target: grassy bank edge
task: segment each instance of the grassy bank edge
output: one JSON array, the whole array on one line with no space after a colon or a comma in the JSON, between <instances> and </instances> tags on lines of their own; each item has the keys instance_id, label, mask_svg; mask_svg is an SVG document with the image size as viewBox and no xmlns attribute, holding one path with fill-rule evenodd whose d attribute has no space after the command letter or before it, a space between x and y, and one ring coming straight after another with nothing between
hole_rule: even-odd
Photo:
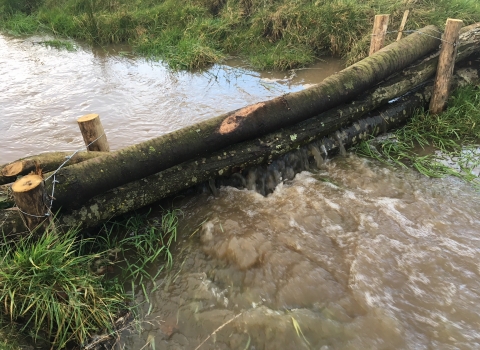
<instances>
[{"instance_id":1,"label":"grassy bank edge","mask_svg":"<svg viewBox=\"0 0 480 350\"><path fill-rule=\"evenodd\" d=\"M361 142L355 149L357 154L378 160L387 164L406 168L410 167L416 169L425 176L439 178L447 176L454 176L472 184L476 189L480 190L480 178L471 171L480 168L480 86L467 86L456 90L450 98L448 107L444 112L434 116L423 110L419 111L408 121L406 125L385 136Z\"/></svg>"},{"instance_id":2,"label":"grassy bank edge","mask_svg":"<svg viewBox=\"0 0 480 350\"><path fill-rule=\"evenodd\" d=\"M95 236L87 238L81 236L74 228L65 233L52 230L47 231L36 240L31 236L14 239L4 236L0 241L0 252L2 267L0 271L0 334L5 336L0 342L0 350L10 350L22 348L17 341L26 336L33 341L52 348L63 348L68 344L85 345L95 333L116 333L119 329L118 319L127 314L136 314L138 305L134 305L135 286L146 293L145 282L155 287L156 279L161 272L171 267L173 259L170 249L176 239L179 210L170 210L163 213L161 219L149 218L145 215L133 215L126 220L107 224ZM157 274L152 277L147 270L155 261ZM133 325L138 324L139 319L136 315Z\"/></svg>"},{"instance_id":3,"label":"grassy bank edge","mask_svg":"<svg viewBox=\"0 0 480 350\"><path fill-rule=\"evenodd\" d=\"M310 64L318 57L335 55L345 57L348 65L366 56L375 13L390 13L390 30L394 31L398 28L405 10L410 9L410 14L406 29L416 29L431 24L443 27L447 17L462 19L466 25L480 21L480 4L475 0L430 0L406 1L374 0L361 1L349 0L295 0L188 0L180 2L173 0L112 1L102 0L0 0L0 29L5 32L23 35L44 32L63 38L71 38L88 42L92 44L130 43L138 54L154 59L161 59L174 69L193 69L206 67L230 56L240 56L246 59L253 68L286 70ZM390 33L386 41L394 41L397 33Z\"/></svg>"}]
</instances>

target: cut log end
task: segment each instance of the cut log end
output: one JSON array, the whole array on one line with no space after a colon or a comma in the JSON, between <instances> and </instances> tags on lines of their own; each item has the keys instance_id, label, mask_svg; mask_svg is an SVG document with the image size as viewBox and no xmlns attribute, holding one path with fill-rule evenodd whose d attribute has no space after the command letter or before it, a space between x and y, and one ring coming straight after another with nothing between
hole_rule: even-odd
<instances>
[{"instance_id":1,"label":"cut log end","mask_svg":"<svg viewBox=\"0 0 480 350\"><path fill-rule=\"evenodd\" d=\"M12 190L15 203L20 210L21 211L24 222L30 231L34 232L37 228L42 227L45 229L49 226L51 219L49 216L49 210L45 203L45 197L46 199L44 183L42 176L34 174L27 175L17 180L12 186Z\"/></svg>"},{"instance_id":2,"label":"cut log end","mask_svg":"<svg viewBox=\"0 0 480 350\"><path fill-rule=\"evenodd\" d=\"M42 177L38 175L33 174L31 175L27 175L21 178L15 182L12 186L12 191L15 193L21 193L30 191L34 189L44 182Z\"/></svg>"},{"instance_id":3,"label":"cut log end","mask_svg":"<svg viewBox=\"0 0 480 350\"><path fill-rule=\"evenodd\" d=\"M9 164L8 164L2 169L2 173L0 173L4 176L15 176L21 173L23 169L23 163L20 161L16 161L16 162Z\"/></svg>"},{"instance_id":4,"label":"cut log end","mask_svg":"<svg viewBox=\"0 0 480 350\"><path fill-rule=\"evenodd\" d=\"M87 122L93 120L100 117L99 116L98 114L87 114L89 115L85 115L77 119L77 122L80 123Z\"/></svg>"}]
</instances>

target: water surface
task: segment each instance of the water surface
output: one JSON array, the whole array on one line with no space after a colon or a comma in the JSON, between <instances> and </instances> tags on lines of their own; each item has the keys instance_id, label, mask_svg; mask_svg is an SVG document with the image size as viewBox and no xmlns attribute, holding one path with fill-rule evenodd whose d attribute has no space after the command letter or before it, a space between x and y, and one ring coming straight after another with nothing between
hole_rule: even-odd
<instances>
[{"instance_id":1,"label":"water surface","mask_svg":"<svg viewBox=\"0 0 480 350\"><path fill-rule=\"evenodd\" d=\"M76 121L82 114L99 113L112 151L147 140L252 103L269 99L290 92L297 91L320 81L343 68L343 61L336 59L330 59L308 68L287 72L256 72L247 68L241 60L232 60L204 71L194 72L172 72L160 62L153 62L127 54L128 47L91 48L78 46L76 52L60 51L38 43L46 38L35 37L26 39L13 38L0 35L0 165L29 155L52 151L69 151L84 146Z\"/></svg>"},{"instance_id":2,"label":"water surface","mask_svg":"<svg viewBox=\"0 0 480 350\"><path fill-rule=\"evenodd\" d=\"M350 155L333 159L320 170L304 171L265 197L253 191L223 187L217 199L208 193L178 202L184 212L173 272L156 280L158 289L149 293L149 300L143 308L148 313L142 334L124 338L125 349L137 349L143 346L158 349L194 349L225 323L229 322L202 345L202 349L480 349L480 236L480 193L453 179L431 180L412 171L394 169ZM135 297L138 302L146 302L140 290Z\"/></svg>"}]
</instances>

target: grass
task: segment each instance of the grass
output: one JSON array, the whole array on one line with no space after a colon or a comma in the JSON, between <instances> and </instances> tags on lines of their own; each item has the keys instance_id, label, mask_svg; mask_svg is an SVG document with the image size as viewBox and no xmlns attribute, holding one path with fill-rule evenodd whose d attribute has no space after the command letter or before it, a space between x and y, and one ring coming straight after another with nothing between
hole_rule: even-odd
<instances>
[{"instance_id":1,"label":"grass","mask_svg":"<svg viewBox=\"0 0 480 350\"><path fill-rule=\"evenodd\" d=\"M480 21L480 3L476 0L418 0L414 1L366 0L189 0L182 1L172 0L0 0L0 30L15 34L27 34L46 32L57 36L87 41L93 44L130 43L139 54L155 59L162 59L175 69L193 69L205 67L233 55L245 58L253 67L263 69L290 69L309 64L319 57L332 54L342 56L351 64L366 56L375 13L390 13L390 29L398 29L404 10L412 10L405 29L416 29L429 24L434 24L442 28L447 17L460 18L467 24ZM396 33L391 33L388 40L396 39Z\"/></svg>"},{"instance_id":2,"label":"grass","mask_svg":"<svg viewBox=\"0 0 480 350\"><path fill-rule=\"evenodd\" d=\"M160 265L159 272L172 264L171 246L176 239L177 211L166 211L160 220L150 220L143 216L135 216L124 222L111 224L94 238L79 238L79 233L72 229L65 233L58 233L52 230L46 232L37 240L27 237L12 241L5 237L0 245L1 266L0 273L0 320L2 325L21 325L19 331L37 341L42 339L51 345L51 348L61 349L74 344L80 345L86 343L95 332L115 333L114 323L126 309L135 310L136 305L130 305L133 295L125 291L124 286L132 280L141 278L137 283L145 292L147 298L146 290L142 280L146 277L153 281L156 276L148 275L147 266L163 257L166 262ZM16 349L15 345L3 344L0 340L0 349ZM125 236L116 236L120 232Z\"/></svg>"},{"instance_id":3,"label":"grass","mask_svg":"<svg viewBox=\"0 0 480 350\"><path fill-rule=\"evenodd\" d=\"M480 165L480 151L474 151L480 147L480 91L478 87L468 86L457 90L450 99L448 110L436 116L424 111L420 111L403 127L386 138L374 139L363 142L356 148L357 154L377 159L383 162L403 167L413 167L423 174L430 177L441 177L452 175L472 183L480 189L480 179L471 171ZM418 148L432 148L438 152L422 155ZM454 165L446 165L446 160Z\"/></svg>"},{"instance_id":4,"label":"grass","mask_svg":"<svg viewBox=\"0 0 480 350\"><path fill-rule=\"evenodd\" d=\"M54 48L59 50L64 49L68 51L76 51L75 45L72 42L63 40L53 39L55 40L49 40L43 41L40 43L48 47Z\"/></svg>"}]
</instances>

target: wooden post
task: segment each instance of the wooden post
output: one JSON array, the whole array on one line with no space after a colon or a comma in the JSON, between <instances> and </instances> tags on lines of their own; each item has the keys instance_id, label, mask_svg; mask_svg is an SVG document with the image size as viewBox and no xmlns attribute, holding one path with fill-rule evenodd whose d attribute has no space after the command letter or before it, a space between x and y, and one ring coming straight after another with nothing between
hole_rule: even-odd
<instances>
[{"instance_id":1,"label":"wooden post","mask_svg":"<svg viewBox=\"0 0 480 350\"><path fill-rule=\"evenodd\" d=\"M462 20L452 19L448 18L447 21L445 31L442 40L442 46L440 52L439 61L434 86L430 104L430 113L437 114L443 111L446 105L450 90L451 80L453 73L460 30L463 25Z\"/></svg>"},{"instance_id":2,"label":"wooden post","mask_svg":"<svg viewBox=\"0 0 480 350\"><path fill-rule=\"evenodd\" d=\"M88 151L95 151L108 152L110 151L107 139L102 125L98 114L90 114L80 117L77 121L80 129L86 146L87 146Z\"/></svg>"},{"instance_id":3,"label":"wooden post","mask_svg":"<svg viewBox=\"0 0 480 350\"><path fill-rule=\"evenodd\" d=\"M385 37L388 27L389 15L375 15L374 25L369 53L369 56L380 50L384 45Z\"/></svg>"},{"instance_id":4,"label":"wooden post","mask_svg":"<svg viewBox=\"0 0 480 350\"><path fill-rule=\"evenodd\" d=\"M399 41L402 37L404 28L409 14L409 10L406 10L404 13L398 33L396 41Z\"/></svg>"},{"instance_id":5,"label":"wooden post","mask_svg":"<svg viewBox=\"0 0 480 350\"><path fill-rule=\"evenodd\" d=\"M35 174L30 174L19 179L14 183L12 185L12 190L15 203L22 213L21 215L23 218L26 225L31 232L39 226L43 224L46 229L50 223L51 218L47 213L49 214L49 208L45 202L46 198L43 177Z\"/></svg>"}]
</instances>

